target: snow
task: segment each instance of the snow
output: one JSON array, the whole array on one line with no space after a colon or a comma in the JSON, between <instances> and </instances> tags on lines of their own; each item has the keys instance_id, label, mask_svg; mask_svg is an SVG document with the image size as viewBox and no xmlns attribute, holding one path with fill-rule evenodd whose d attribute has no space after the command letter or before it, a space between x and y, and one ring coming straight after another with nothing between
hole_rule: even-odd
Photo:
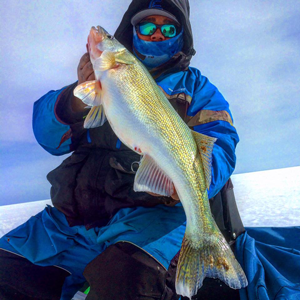
<instances>
[{"instance_id":1,"label":"snow","mask_svg":"<svg viewBox=\"0 0 300 300\"><path fill-rule=\"evenodd\" d=\"M0 237L2 236L14 228L22 224L32 216L34 216L45 208L47 204L51 206L51 199L47 200L23 203L10 205L0 206Z\"/></svg>"},{"instance_id":2,"label":"snow","mask_svg":"<svg viewBox=\"0 0 300 300\"><path fill-rule=\"evenodd\" d=\"M234 191L237 204L243 222L245 227L273 227L300 226L300 167L294 167L292 168L278 169L251 173L235 174L231 177L234 187ZM45 208L46 205L51 205L51 199L17 204L0 206L0 237L25 221Z\"/></svg>"},{"instance_id":3,"label":"snow","mask_svg":"<svg viewBox=\"0 0 300 300\"><path fill-rule=\"evenodd\" d=\"M275 227L296 226L300 226L300 167L293 167L291 168L279 169L234 175L231 177L234 187L234 191L237 204L243 222L245 227Z\"/></svg>"}]
</instances>

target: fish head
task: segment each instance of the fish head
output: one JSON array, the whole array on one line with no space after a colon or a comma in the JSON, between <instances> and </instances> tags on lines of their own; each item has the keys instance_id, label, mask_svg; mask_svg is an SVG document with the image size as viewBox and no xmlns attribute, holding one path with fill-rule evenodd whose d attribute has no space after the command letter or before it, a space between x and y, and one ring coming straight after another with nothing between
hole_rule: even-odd
<instances>
[{"instance_id":1,"label":"fish head","mask_svg":"<svg viewBox=\"0 0 300 300\"><path fill-rule=\"evenodd\" d=\"M97 78L99 77L102 72L112 70L124 70L124 66L135 64L136 60L132 54L116 39L111 35L103 28L100 26L92 27L89 34L87 47L90 55L90 59L93 65L93 68ZM122 66L122 68L119 67Z\"/></svg>"},{"instance_id":2,"label":"fish head","mask_svg":"<svg viewBox=\"0 0 300 300\"><path fill-rule=\"evenodd\" d=\"M115 53L119 52L124 51L127 49L115 39L114 36L110 35L105 29L100 26L95 27L93 26L90 31L90 33L88 37L88 49L90 56L91 61L92 63L101 56L101 55L105 50L111 52Z\"/></svg>"}]
</instances>

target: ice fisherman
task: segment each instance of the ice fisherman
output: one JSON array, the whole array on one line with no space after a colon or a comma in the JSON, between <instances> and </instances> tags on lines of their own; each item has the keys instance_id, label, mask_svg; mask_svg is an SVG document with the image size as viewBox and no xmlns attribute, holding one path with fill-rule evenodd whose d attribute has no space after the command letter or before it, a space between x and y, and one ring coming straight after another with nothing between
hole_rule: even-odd
<instances>
[{"instance_id":1,"label":"ice fisherman","mask_svg":"<svg viewBox=\"0 0 300 300\"><path fill-rule=\"evenodd\" d=\"M70 299L85 286L90 286L90 291L86 299L120 299L166 300L177 299L174 284L177 259L185 229L185 214L176 193L171 197L133 192L133 181L140 157L120 142L107 122L101 127L87 130L83 128L83 121L88 112L83 103L73 95L74 88L80 83L95 79L88 52L80 60L78 67L78 81L58 90L52 90L35 102L33 114L33 130L38 143L52 155L72 154L47 176L51 186L51 198L53 206L47 206L44 210L0 239L0 299ZM230 177L235 167L235 148L239 140L228 104L220 92L198 69L189 66L191 58L195 53L191 25L189 19L189 0L132 0L115 34L116 38L139 59L143 62L180 116L192 130L217 138L213 153L212 181L209 192L211 210L221 231L233 248L236 237L244 231L236 206ZM196 299L239 299L238 291L232 290L219 280L205 279L203 287L198 292Z\"/></svg>"}]
</instances>

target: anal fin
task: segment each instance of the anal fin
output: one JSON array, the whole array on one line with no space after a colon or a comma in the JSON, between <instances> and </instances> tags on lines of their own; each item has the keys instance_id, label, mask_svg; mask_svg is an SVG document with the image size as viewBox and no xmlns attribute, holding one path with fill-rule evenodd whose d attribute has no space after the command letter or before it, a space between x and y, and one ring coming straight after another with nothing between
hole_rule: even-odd
<instances>
[{"instance_id":1,"label":"anal fin","mask_svg":"<svg viewBox=\"0 0 300 300\"><path fill-rule=\"evenodd\" d=\"M150 192L161 195L166 196L170 196L174 193L173 183L171 179L163 172L152 158L148 155L144 155L142 159L138 170L135 176L134 187L134 191L140 191Z\"/></svg>"}]
</instances>

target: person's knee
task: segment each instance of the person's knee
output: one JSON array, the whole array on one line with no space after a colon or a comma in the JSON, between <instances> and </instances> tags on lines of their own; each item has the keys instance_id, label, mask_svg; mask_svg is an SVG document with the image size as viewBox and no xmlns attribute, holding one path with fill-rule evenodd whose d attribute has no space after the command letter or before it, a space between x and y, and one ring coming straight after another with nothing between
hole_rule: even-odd
<instances>
[{"instance_id":1,"label":"person's knee","mask_svg":"<svg viewBox=\"0 0 300 300\"><path fill-rule=\"evenodd\" d=\"M131 300L136 299L151 300L158 299L171 300L175 296L172 290L167 285L168 272L161 264L141 249L132 244L124 242L120 242L109 247L101 254L88 264L84 272L84 275L91 287L87 300L100 299L114 299Z\"/></svg>"},{"instance_id":2,"label":"person's knee","mask_svg":"<svg viewBox=\"0 0 300 300\"><path fill-rule=\"evenodd\" d=\"M60 299L62 287L64 283L65 278L70 275L70 273L60 268L53 266L42 267L34 264L25 258L15 254L0 249L0 291L1 299L37 299ZM2 296L4 295L10 295L8 296ZM17 296L11 296L13 295L19 295Z\"/></svg>"}]
</instances>

